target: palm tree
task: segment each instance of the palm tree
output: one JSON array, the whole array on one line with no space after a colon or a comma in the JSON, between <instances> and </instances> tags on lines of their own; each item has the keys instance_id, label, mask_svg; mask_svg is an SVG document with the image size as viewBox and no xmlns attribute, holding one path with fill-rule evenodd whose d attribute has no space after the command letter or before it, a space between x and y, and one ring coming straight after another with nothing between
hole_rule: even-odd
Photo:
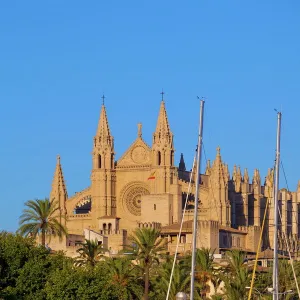
<instances>
[{"instance_id":1,"label":"palm tree","mask_svg":"<svg viewBox=\"0 0 300 300\"><path fill-rule=\"evenodd\" d=\"M82 247L77 250L80 256L76 258L75 263L75 265L80 266L87 265L93 267L94 267L99 260L103 255L104 251L102 245L98 244L98 239L92 240L85 239L85 243L81 243Z\"/></svg>"},{"instance_id":2,"label":"palm tree","mask_svg":"<svg viewBox=\"0 0 300 300\"><path fill-rule=\"evenodd\" d=\"M30 235L34 237L41 233L42 240L42 244L45 248L46 239L46 235L50 235L57 236L61 239L65 235L68 233L64 225L59 222L59 217L65 217L60 215L60 209L57 202L53 200L49 201L47 197L44 200L38 199L34 200L30 200L25 203L25 208L22 215L20 216L19 223L20 226L18 232L22 235L26 236Z\"/></svg>"},{"instance_id":3,"label":"palm tree","mask_svg":"<svg viewBox=\"0 0 300 300\"><path fill-rule=\"evenodd\" d=\"M164 253L166 249L165 247L166 241L160 237L160 231L154 228L137 228L132 234L129 239L133 245L131 247L133 250L137 260L142 268L144 277L144 300L148 300L149 289L149 285L150 269L155 263L159 263L159 259L162 258Z\"/></svg>"},{"instance_id":4,"label":"palm tree","mask_svg":"<svg viewBox=\"0 0 300 300\"><path fill-rule=\"evenodd\" d=\"M237 250L227 251L227 257L228 265L227 270L225 270L226 274L224 277L225 286L226 294L227 298L231 300L239 300L246 299L247 295L247 291L246 287L249 286L250 280L250 273L247 266L244 264L245 260L245 255L243 251Z\"/></svg>"},{"instance_id":5,"label":"palm tree","mask_svg":"<svg viewBox=\"0 0 300 300\"><path fill-rule=\"evenodd\" d=\"M173 262L172 261L166 262L159 267L158 276L152 278L151 282L153 285L153 290L151 294L151 299L163 300L166 299L167 292L169 285L169 281L170 281ZM183 264L179 264L177 263L174 268L174 270L170 289L169 300L176 300L176 295L179 291L189 293L190 289L190 268L188 268ZM200 290L200 286L198 282L195 282L196 292L194 296L196 300L199 298L198 291Z\"/></svg>"},{"instance_id":6,"label":"palm tree","mask_svg":"<svg viewBox=\"0 0 300 300\"><path fill-rule=\"evenodd\" d=\"M214 259L213 255L215 251L210 250L212 249L202 247L202 248L196 250L196 255L195 259L196 263L196 270L195 281L199 283L200 288L201 292L201 297L205 298L206 294L210 292L210 287L209 282L210 282L216 286L219 282L217 276L215 276L214 263ZM190 270L191 266L191 255L185 257L182 263Z\"/></svg>"},{"instance_id":7,"label":"palm tree","mask_svg":"<svg viewBox=\"0 0 300 300\"><path fill-rule=\"evenodd\" d=\"M138 273L137 266L134 266L131 261L127 258L111 258L106 261L108 273L108 276L110 284L115 286L115 288L119 291L120 295L119 294L119 299L141 299L143 294L143 290L140 283L138 279Z\"/></svg>"}]
</instances>

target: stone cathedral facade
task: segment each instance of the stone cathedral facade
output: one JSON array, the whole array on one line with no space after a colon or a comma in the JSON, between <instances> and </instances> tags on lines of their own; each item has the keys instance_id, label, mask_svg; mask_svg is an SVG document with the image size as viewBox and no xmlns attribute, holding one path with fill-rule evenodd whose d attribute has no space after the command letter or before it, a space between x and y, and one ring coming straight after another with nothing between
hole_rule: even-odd
<instances>
[{"instance_id":1,"label":"stone cathedral facade","mask_svg":"<svg viewBox=\"0 0 300 300\"><path fill-rule=\"evenodd\" d=\"M182 153L179 166L174 166L174 156L175 152L173 134L169 124L164 100L161 101L156 127L152 139L152 145L147 145L142 136L142 125L138 124L137 136L128 149L117 161L115 160L114 139L110 129L105 106L101 107L100 117L96 134L93 140L91 180L90 186L70 197L68 195L61 164L60 157L58 157L50 197L59 202L61 217L68 230L68 236L61 241L52 238L49 246L55 250L66 250L68 255L75 255L78 244L86 239L95 239L113 254L121 250L128 240L131 231L138 227L152 227L159 228L163 237L167 238L169 251L173 253L176 246L184 204L187 198L187 208L183 224L179 247L181 253L191 250L192 232L192 224L195 194L195 172L186 168ZM256 169L251 180L246 168L242 175L241 168L235 166L231 176L228 167L223 161L218 146L215 161L207 163L205 174L201 174L198 211L198 246L216 249L216 253L233 248L239 248L251 253L256 252L266 206L269 202L266 212L266 224L263 234L262 250L273 247L273 170L269 170L265 180L261 179L260 173ZM284 189L280 191L280 208L282 221L280 225L280 249L285 250L285 236L293 253L298 253L300 184L295 193ZM191 179L191 189L188 188Z\"/></svg>"}]
</instances>

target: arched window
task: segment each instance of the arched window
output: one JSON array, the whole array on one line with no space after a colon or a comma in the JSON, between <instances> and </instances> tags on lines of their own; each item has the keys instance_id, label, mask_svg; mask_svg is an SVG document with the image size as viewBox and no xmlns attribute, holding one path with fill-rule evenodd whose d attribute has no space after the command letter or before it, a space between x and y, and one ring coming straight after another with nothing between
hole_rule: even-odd
<instances>
[{"instance_id":1,"label":"arched window","mask_svg":"<svg viewBox=\"0 0 300 300\"><path fill-rule=\"evenodd\" d=\"M103 231L106 231L106 223L103 223Z\"/></svg>"},{"instance_id":2,"label":"arched window","mask_svg":"<svg viewBox=\"0 0 300 300\"><path fill-rule=\"evenodd\" d=\"M162 152L158 151L158 159L157 164L160 165L161 165L161 153Z\"/></svg>"},{"instance_id":3,"label":"arched window","mask_svg":"<svg viewBox=\"0 0 300 300\"><path fill-rule=\"evenodd\" d=\"M115 168L114 167L114 156L115 155L111 154L111 169Z\"/></svg>"},{"instance_id":4,"label":"arched window","mask_svg":"<svg viewBox=\"0 0 300 300\"><path fill-rule=\"evenodd\" d=\"M172 149L170 156L170 165L173 166L174 162L174 152Z\"/></svg>"},{"instance_id":5,"label":"arched window","mask_svg":"<svg viewBox=\"0 0 300 300\"><path fill-rule=\"evenodd\" d=\"M100 153L98 156L98 168L101 168L102 166L102 159Z\"/></svg>"},{"instance_id":6,"label":"arched window","mask_svg":"<svg viewBox=\"0 0 300 300\"><path fill-rule=\"evenodd\" d=\"M112 224L110 223L108 223L108 232L110 233L112 229Z\"/></svg>"},{"instance_id":7,"label":"arched window","mask_svg":"<svg viewBox=\"0 0 300 300\"><path fill-rule=\"evenodd\" d=\"M156 210L156 204L154 204L154 210Z\"/></svg>"}]
</instances>

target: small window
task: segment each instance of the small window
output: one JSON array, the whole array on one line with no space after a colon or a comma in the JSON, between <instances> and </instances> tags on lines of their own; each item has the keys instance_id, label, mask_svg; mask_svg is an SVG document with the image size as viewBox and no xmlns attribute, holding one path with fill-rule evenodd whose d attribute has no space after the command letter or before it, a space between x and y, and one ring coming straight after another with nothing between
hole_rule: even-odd
<instances>
[{"instance_id":1,"label":"small window","mask_svg":"<svg viewBox=\"0 0 300 300\"><path fill-rule=\"evenodd\" d=\"M154 210L156 210L156 204L154 204Z\"/></svg>"},{"instance_id":2,"label":"small window","mask_svg":"<svg viewBox=\"0 0 300 300\"><path fill-rule=\"evenodd\" d=\"M158 151L158 165L161 165L161 153L162 152Z\"/></svg>"},{"instance_id":3,"label":"small window","mask_svg":"<svg viewBox=\"0 0 300 300\"><path fill-rule=\"evenodd\" d=\"M114 167L114 156L115 155L111 154L111 169L115 168Z\"/></svg>"},{"instance_id":4,"label":"small window","mask_svg":"<svg viewBox=\"0 0 300 300\"><path fill-rule=\"evenodd\" d=\"M100 153L98 156L98 168L101 169L102 165L102 159Z\"/></svg>"}]
</instances>

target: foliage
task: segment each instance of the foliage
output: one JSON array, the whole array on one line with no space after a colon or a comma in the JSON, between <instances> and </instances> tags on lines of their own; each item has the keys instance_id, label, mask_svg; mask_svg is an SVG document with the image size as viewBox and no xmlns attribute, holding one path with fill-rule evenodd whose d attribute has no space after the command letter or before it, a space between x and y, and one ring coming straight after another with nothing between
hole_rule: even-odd
<instances>
[{"instance_id":1,"label":"foliage","mask_svg":"<svg viewBox=\"0 0 300 300\"><path fill-rule=\"evenodd\" d=\"M245 262L245 255L243 251L237 250L227 251L227 257L228 265L225 276L223 276L223 280L225 284L226 295L228 299L233 300L238 300L247 299L248 290L246 288L250 283L250 272Z\"/></svg>"},{"instance_id":2,"label":"foliage","mask_svg":"<svg viewBox=\"0 0 300 300\"><path fill-rule=\"evenodd\" d=\"M93 240L87 240L86 238L85 243L81 243L82 247L77 250L80 256L76 259L75 263L77 266L81 266L88 265L92 267L94 267L99 260L103 255L104 251L102 245L99 245L97 239Z\"/></svg>"},{"instance_id":3,"label":"foliage","mask_svg":"<svg viewBox=\"0 0 300 300\"><path fill-rule=\"evenodd\" d=\"M138 278L139 274L137 265L133 265L132 261L127 258L119 258L117 259L113 258L106 261L108 273L108 281L111 286L114 286L117 291L119 291L118 298L123 300L128 299L141 299L143 294L142 285L141 279Z\"/></svg>"},{"instance_id":4,"label":"foliage","mask_svg":"<svg viewBox=\"0 0 300 300\"><path fill-rule=\"evenodd\" d=\"M60 209L57 202L53 200L49 201L46 197L44 200L38 199L34 200L30 200L25 203L26 208L23 210L23 214L20 216L19 225L20 223L19 233L26 236L31 235L34 237L41 233L42 239L42 245L45 246L46 242L46 235L50 236L57 236L60 238L67 234L65 226L61 224L60 220L57 219L64 217L60 215Z\"/></svg>"},{"instance_id":5,"label":"foliage","mask_svg":"<svg viewBox=\"0 0 300 300\"><path fill-rule=\"evenodd\" d=\"M150 295L150 299L164 300L166 297L169 285L169 282L171 277L171 273L173 262L169 261L162 264L157 275L151 279L151 283L153 287ZM176 294L180 291L184 292L188 294L190 291L190 269L185 266L187 265L176 263L174 269L170 290L169 299L174 300L176 299ZM199 285L196 281L196 288L199 289ZM195 299L198 299L199 295L195 294Z\"/></svg>"},{"instance_id":6,"label":"foliage","mask_svg":"<svg viewBox=\"0 0 300 300\"><path fill-rule=\"evenodd\" d=\"M77 266L77 259L68 258L61 252L53 253L44 247L35 245L35 239L4 232L0 233L0 299L23 300L35 299L40 300L58 300L73 299L94 300L98 299L109 300L127 300L150 299L162 300L166 298L173 262L173 257L164 255L164 243L157 232L149 229L135 232L134 243L134 259L128 256L93 260L87 259L84 268ZM246 287L250 285L251 273L248 269L244 252L234 250L227 253L227 267L216 267L212 257L212 251L203 248L197 250L196 256L195 299L207 299L208 288L206 284L210 281L214 283L221 279L225 285L225 295L215 295L210 299L246 300L248 291ZM178 290L190 294L190 257L178 259L175 265L170 291L169 300L175 300ZM291 264L285 260L280 260L279 265L280 299L294 300L298 299L292 273ZM267 293L267 287L272 287L272 270L268 273L257 273L255 281L255 292L251 299L271 299L271 294ZM148 270L150 292L145 295L145 287L146 279L142 273ZM296 277L300 278L300 262L294 262ZM290 289L295 292L291 294L281 294ZM97 249L95 242L93 247ZM97 253L96 249L91 253Z\"/></svg>"},{"instance_id":7,"label":"foliage","mask_svg":"<svg viewBox=\"0 0 300 300\"><path fill-rule=\"evenodd\" d=\"M143 271L144 277L144 300L148 300L149 287L150 277L150 271L154 264L159 263L159 259L164 256L165 248L165 240L160 237L160 231L154 228L137 228L133 233L130 238L132 245L132 249L136 256L136 259Z\"/></svg>"}]
</instances>

